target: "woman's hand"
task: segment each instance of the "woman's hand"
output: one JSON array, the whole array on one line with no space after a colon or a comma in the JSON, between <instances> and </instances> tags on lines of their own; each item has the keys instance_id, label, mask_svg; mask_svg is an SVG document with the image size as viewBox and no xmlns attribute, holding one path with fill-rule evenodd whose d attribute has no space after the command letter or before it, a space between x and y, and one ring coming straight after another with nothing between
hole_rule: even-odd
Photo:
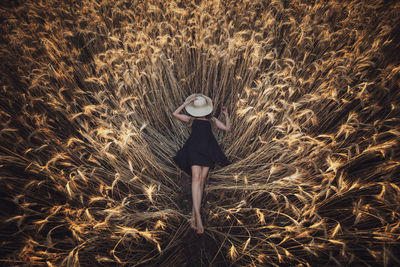
<instances>
[{"instance_id":1,"label":"woman's hand","mask_svg":"<svg viewBox=\"0 0 400 267\"><path fill-rule=\"evenodd\" d=\"M183 104L187 105L196 100L197 100L197 97L194 97L192 98Z\"/></svg>"},{"instance_id":2,"label":"woman's hand","mask_svg":"<svg viewBox=\"0 0 400 267\"><path fill-rule=\"evenodd\" d=\"M226 116L228 116L227 110L228 109L224 106L221 107L221 112Z\"/></svg>"}]
</instances>

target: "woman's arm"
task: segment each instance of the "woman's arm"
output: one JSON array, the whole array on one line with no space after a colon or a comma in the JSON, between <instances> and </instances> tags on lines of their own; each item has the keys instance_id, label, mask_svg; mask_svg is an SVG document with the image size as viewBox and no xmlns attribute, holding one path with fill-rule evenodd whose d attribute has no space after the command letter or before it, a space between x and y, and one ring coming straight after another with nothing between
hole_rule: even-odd
<instances>
[{"instance_id":1,"label":"woman's arm","mask_svg":"<svg viewBox=\"0 0 400 267\"><path fill-rule=\"evenodd\" d=\"M214 117L216 125L219 129L226 131L230 131L230 119L226 109L226 107L222 107L221 110L225 117L225 124L216 118Z\"/></svg>"},{"instance_id":2,"label":"woman's arm","mask_svg":"<svg viewBox=\"0 0 400 267\"><path fill-rule=\"evenodd\" d=\"M192 98L187 102L184 103L180 106L172 113L173 115L174 116L180 120L185 122L189 122L190 118L191 117L184 114L180 114L180 113L185 106L192 102L196 100L196 97L195 97L193 98Z\"/></svg>"}]
</instances>

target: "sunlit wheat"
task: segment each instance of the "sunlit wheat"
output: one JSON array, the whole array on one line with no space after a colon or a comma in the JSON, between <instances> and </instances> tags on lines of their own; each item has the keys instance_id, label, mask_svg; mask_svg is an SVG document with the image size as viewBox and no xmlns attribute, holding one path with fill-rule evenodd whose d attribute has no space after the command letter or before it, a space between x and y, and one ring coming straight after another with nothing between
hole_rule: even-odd
<instances>
[{"instance_id":1,"label":"sunlit wheat","mask_svg":"<svg viewBox=\"0 0 400 267\"><path fill-rule=\"evenodd\" d=\"M399 251L400 146L399 33L398 20L400 9L398 1L189 1L57 1L16 1L1 7L2 21L0 111L0 159L2 203L2 263L11 265L86 266L117 264L132 266L290 266L392 266L400 264ZM190 179L171 161L173 156L189 135L189 127L170 115L188 96L196 91L206 94L214 100L215 115L221 119L220 108L226 105L231 116L232 130L226 133L212 129L232 165L211 170L205 188L203 207L205 235L197 238L189 226L191 206Z\"/></svg>"}]
</instances>

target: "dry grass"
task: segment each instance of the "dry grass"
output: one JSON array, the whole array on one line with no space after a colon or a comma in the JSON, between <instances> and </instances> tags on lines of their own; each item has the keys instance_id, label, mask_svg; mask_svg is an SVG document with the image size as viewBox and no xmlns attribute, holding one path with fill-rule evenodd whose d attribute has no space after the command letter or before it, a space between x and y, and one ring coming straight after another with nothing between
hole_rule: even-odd
<instances>
[{"instance_id":1,"label":"dry grass","mask_svg":"<svg viewBox=\"0 0 400 267\"><path fill-rule=\"evenodd\" d=\"M95 266L119 264L151 266L259 266L377 265L388 266L400 263L395 251L399 249L400 141L399 60L396 36L400 5L394 1L351 1L347 2L303 1L91 1L30 1L2 9L0 121L0 158L2 205L2 261L7 264ZM200 255L187 253L198 240L193 238L189 225L186 179L170 159L187 138L190 130L170 115L189 93L201 92L213 98L217 112L225 104L230 112L233 130L227 134L214 133L233 165L210 171L203 210L206 232Z\"/></svg>"}]
</instances>

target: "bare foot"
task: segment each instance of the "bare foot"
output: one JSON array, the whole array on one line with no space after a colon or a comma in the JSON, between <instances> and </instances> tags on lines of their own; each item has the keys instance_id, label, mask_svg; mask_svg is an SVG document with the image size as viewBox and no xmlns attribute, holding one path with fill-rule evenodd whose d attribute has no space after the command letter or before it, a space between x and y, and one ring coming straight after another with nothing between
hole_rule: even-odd
<instances>
[{"instance_id":1,"label":"bare foot","mask_svg":"<svg viewBox=\"0 0 400 267\"><path fill-rule=\"evenodd\" d=\"M197 218L199 219L195 221L197 221L197 229L196 233L199 234L203 234L204 232L204 228L202 224L201 218Z\"/></svg>"},{"instance_id":2,"label":"bare foot","mask_svg":"<svg viewBox=\"0 0 400 267\"><path fill-rule=\"evenodd\" d=\"M194 214L192 214L190 224L192 229L196 231L197 231L196 223L195 222L195 218Z\"/></svg>"}]
</instances>

